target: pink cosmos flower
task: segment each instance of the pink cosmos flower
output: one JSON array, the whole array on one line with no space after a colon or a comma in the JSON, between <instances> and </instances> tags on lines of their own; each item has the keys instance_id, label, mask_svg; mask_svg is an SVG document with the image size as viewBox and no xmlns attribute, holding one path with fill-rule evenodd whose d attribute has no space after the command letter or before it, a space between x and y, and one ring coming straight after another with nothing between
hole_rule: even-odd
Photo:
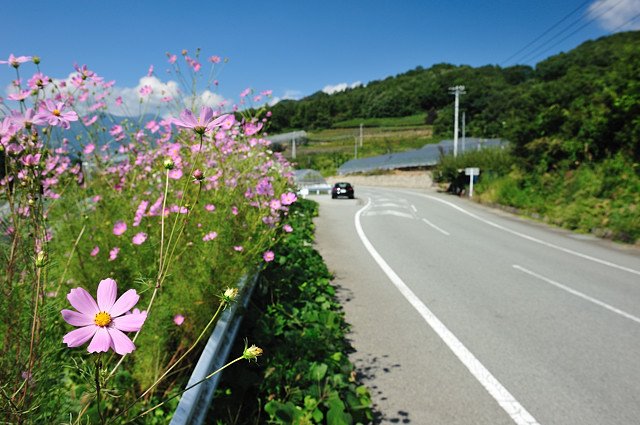
<instances>
[{"instance_id":1,"label":"pink cosmos flower","mask_svg":"<svg viewBox=\"0 0 640 425\"><path fill-rule=\"evenodd\" d=\"M109 260L112 261L116 259L119 251L119 249L118 247L114 247L109 253Z\"/></svg>"},{"instance_id":2,"label":"pink cosmos flower","mask_svg":"<svg viewBox=\"0 0 640 425\"><path fill-rule=\"evenodd\" d=\"M173 319L176 325L180 326L184 321L184 316L180 314L177 314Z\"/></svg>"},{"instance_id":3,"label":"pink cosmos flower","mask_svg":"<svg viewBox=\"0 0 640 425\"><path fill-rule=\"evenodd\" d=\"M219 63L220 61L220 57L218 56L210 56L208 60L213 63Z\"/></svg>"},{"instance_id":4,"label":"pink cosmos flower","mask_svg":"<svg viewBox=\"0 0 640 425\"><path fill-rule=\"evenodd\" d=\"M283 230L288 233L292 232L293 230L293 229L289 224L285 224L284 226L283 224Z\"/></svg>"},{"instance_id":5,"label":"pink cosmos flower","mask_svg":"<svg viewBox=\"0 0 640 425\"><path fill-rule=\"evenodd\" d=\"M180 114L181 120L174 118L172 122L178 126L193 129L196 133L201 135L208 131L212 131L213 129L222 125L223 121L228 118L228 115L223 115L215 119L212 108L206 106L201 108L198 118L191 110L186 109Z\"/></svg>"},{"instance_id":6,"label":"pink cosmos flower","mask_svg":"<svg viewBox=\"0 0 640 425\"><path fill-rule=\"evenodd\" d=\"M297 198L296 194L292 192L287 192L289 193L283 193L280 198L282 205L289 205L294 203L297 199Z\"/></svg>"},{"instance_id":7,"label":"pink cosmos flower","mask_svg":"<svg viewBox=\"0 0 640 425\"><path fill-rule=\"evenodd\" d=\"M95 144L91 143L88 143L85 147L83 151L86 154L90 154L95 148ZM96 117L97 119L97 116Z\"/></svg>"},{"instance_id":8,"label":"pink cosmos flower","mask_svg":"<svg viewBox=\"0 0 640 425\"><path fill-rule=\"evenodd\" d=\"M74 67L81 75L81 79L83 80L87 79L87 78L96 83L101 83L105 79L102 77L98 77L96 73L92 71L89 70L85 64L81 67L78 66L77 63L74 63Z\"/></svg>"},{"instance_id":9,"label":"pink cosmos flower","mask_svg":"<svg viewBox=\"0 0 640 425\"><path fill-rule=\"evenodd\" d=\"M144 96L145 95L151 94L153 90L152 89L149 85L145 85L140 89L140 93Z\"/></svg>"},{"instance_id":10,"label":"pink cosmos flower","mask_svg":"<svg viewBox=\"0 0 640 425\"><path fill-rule=\"evenodd\" d=\"M276 199L272 199L269 203L270 208L273 210L277 210L281 208L281 204L280 200Z\"/></svg>"},{"instance_id":11,"label":"pink cosmos flower","mask_svg":"<svg viewBox=\"0 0 640 425\"><path fill-rule=\"evenodd\" d=\"M209 241L215 239L217 236L217 232L211 232L207 234L201 239L204 241Z\"/></svg>"},{"instance_id":12,"label":"pink cosmos flower","mask_svg":"<svg viewBox=\"0 0 640 425\"><path fill-rule=\"evenodd\" d=\"M174 169L170 171L169 172L169 178L176 180L180 179L183 175L183 172L179 169Z\"/></svg>"},{"instance_id":13,"label":"pink cosmos flower","mask_svg":"<svg viewBox=\"0 0 640 425\"><path fill-rule=\"evenodd\" d=\"M177 58L177 56L176 55L172 55L168 60L168 62L172 64L176 62Z\"/></svg>"},{"instance_id":14,"label":"pink cosmos flower","mask_svg":"<svg viewBox=\"0 0 640 425\"><path fill-rule=\"evenodd\" d=\"M149 77L151 77L153 73L154 67L153 65L150 65L147 75Z\"/></svg>"},{"instance_id":15,"label":"pink cosmos flower","mask_svg":"<svg viewBox=\"0 0 640 425\"><path fill-rule=\"evenodd\" d=\"M91 252L90 254L91 256L95 256L99 253L100 249L97 245Z\"/></svg>"},{"instance_id":16,"label":"pink cosmos flower","mask_svg":"<svg viewBox=\"0 0 640 425\"><path fill-rule=\"evenodd\" d=\"M7 116L0 122L0 144L3 145L11 140L12 136L16 133L17 129L14 122L11 118Z\"/></svg>"},{"instance_id":17,"label":"pink cosmos flower","mask_svg":"<svg viewBox=\"0 0 640 425\"><path fill-rule=\"evenodd\" d=\"M50 99L46 99L40 107L39 112L34 117L34 123L41 125L54 125L52 126L60 125L65 129L70 129L70 121L77 121L78 117L75 111L64 112L66 105L62 102L53 103L55 102Z\"/></svg>"},{"instance_id":18,"label":"pink cosmos flower","mask_svg":"<svg viewBox=\"0 0 640 425\"><path fill-rule=\"evenodd\" d=\"M263 124L261 123L256 124L252 123L247 123L244 128L246 136L250 136L256 134L262 128Z\"/></svg>"},{"instance_id":19,"label":"pink cosmos flower","mask_svg":"<svg viewBox=\"0 0 640 425\"><path fill-rule=\"evenodd\" d=\"M91 125L97 121L98 117L99 116L95 115L91 117L85 117L83 118L83 122L86 126L90 126Z\"/></svg>"},{"instance_id":20,"label":"pink cosmos flower","mask_svg":"<svg viewBox=\"0 0 640 425\"><path fill-rule=\"evenodd\" d=\"M26 99L31 94L31 90L30 89L26 89L24 90L23 90L18 93L9 94L8 97L9 100L20 101Z\"/></svg>"},{"instance_id":21,"label":"pink cosmos flower","mask_svg":"<svg viewBox=\"0 0 640 425\"><path fill-rule=\"evenodd\" d=\"M270 262L274 260L275 256L273 252L269 250L263 254L263 258L266 262Z\"/></svg>"},{"instance_id":22,"label":"pink cosmos flower","mask_svg":"<svg viewBox=\"0 0 640 425\"><path fill-rule=\"evenodd\" d=\"M47 85L50 81L49 77L45 76L41 73L36 73L29 79L27 83L28 87L35 90L36 89L41 88Z\"/></svg>"},{"instance_id":23,"label":"pink cosmos flower","mask_svg":"<svg viewBox=\"0 0 640 425\"><path fill-rule=\"evenodd\" d=\"M11 115L9 119L15 126L28 129L31 128L35 114L35 111L31 108L27 108L24 113L24 116L21 112L14 110L11 111Z\"/></svg>"},{"instance_id":24,"label":"pink cosmos flower","mask_svg":"<svg viewBox=\"0 0 640 425\"><path fill-rule=\"evenodd\" d=\"M140 232L134 236L132 240L133 244L138 245L140 245L145 242L148 236L146 233L142 232Z\"/></svg>"},{"instance_id":25,"label":"pink cosmos flower","mask_svg":"<svg viewBox=\"0 0 640 425\"><path fill-rule=\"evenodd\" d=\"M34 155L32 154L28 154L20 158L20 160L25 166L29 167L33 167L37 166L40 161L41 155L42 154L38 154Z\"/></svg>"},{"instance_id":26,"label":"pink cosmos flower","mask_svg":"<svg viewBox=\"0 0 640 425\"><path fill-rule=\"evenodd\" d=\"M235 122L235 116L232 114L228 114L227 116L226 114L226 118L222 123L221 128L225 130L227 130L231 128Z\"/></svg>"},{"instance_id":27,"label":"pink cosmos flower","mask_svg":"<svg viewBox=\"0 0 640 425\"><path fill-rule=\"evenodd\" d=\"M127 224L123 221L118 221L114 224L113 231L114 235L122 235L127 229Z\"/></svg>"},{"instance_id":28,"label":"pink cosmos flower","mask_svg":"<svg viewBox=\"0 0 640 425\"><path fill-rule=\"evenodd\" d=\"M251 91L250 88L245 89L242 93L238 96L243 97L247 96L250 92Z\"/></svg>"},{"instance_id":29,"label":"pink cosmos flower","mask_svg":"<svg viewBox=\"0 0 640 425\"><path fill-rule=\"evenodd\" d=\"M110 134L114 136L122 133L123 131L123 127L120 125L113 125L109 131Z\"/></svg>"},{"instance_id":30,"label":"pink cosmos flower","mask_svg":"<svg viewBox=\"0 0 640 425\"><path fill-rule=\"evenodd\" d=\"M10 66L14 66L16 68L18 67L20 63L24 63L32 60L32 56L22 56L16 57L12 54L11 53L7 61L0 61L0 63L6 63Z\"/></svg>"},{"instance_id":31,"label":"pink cosmos flower","mask_svg":"<svg viewBox=\"0 0 640 425\"><path fill-rule=\"evenodd\" d=\"M122 104L122 100L123 101L121 96L118 96L115 101L116 106L120 106Z\"/></svg>"},{"instance_id":32,"label":"pink cosmos flower","mask_svg":"<svg viewBox=\"0 0 640 425\"><path fill-rule=\"evenodd\" d=\"M243 247L241 246L234 246L234 250L238 252L239 252L243 251Z\"/></svg>"},{"instance_id":33,"label":"pink cosmos flower","mask_svg":"<svg viewBox=\"0 0 640 425\"><path fill-rule=\"evenodd\" d=\"M205 205L204 208L207 211L214 211L215 209L215 205L211 204L207 204L209 205Z\"/></svg>"},{"instance_id":34,"label":"pink cosmos flower","mask_svg":"<svg viewBox=\"0 0 640 425\"><path fill-rule=\"evenodd\" d=\"M100 352L106 352L111 348L118 354L122 355L130 353L135 349L135 344L122 332L132 332L139 331L147 318L146 313L134 313L126 315L125 313L132 309L139 300L139 296L134 289L127 290L117 301L117 284L112 278L102 280L99 284L97 292L97 301L84 289L79 287L71 290L67 296L70 303L77 311L64 309L60 312L65 320L69 325L81 327L68 333L63 337L63 342L69 347L78 347L91 339L88 349L89 353Z\"/></svg>"}]
</instances>

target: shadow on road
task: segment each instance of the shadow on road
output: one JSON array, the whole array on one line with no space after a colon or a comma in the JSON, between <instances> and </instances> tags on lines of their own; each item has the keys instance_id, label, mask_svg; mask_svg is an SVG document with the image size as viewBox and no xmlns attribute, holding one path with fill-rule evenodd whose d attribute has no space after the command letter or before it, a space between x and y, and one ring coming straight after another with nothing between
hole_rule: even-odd
<instances>
[{"instance_id":1,"label":"shadow on road","mask_svg":"<svg viewBox=\"0 0 640 425\"><path fill-rule=\"evenodd\" d=\"M410 417L408 412L400 410L396 412L389 411L381 412L379 403L388 400L383 392L375 383L377 379L380 375L393 373L394 370L402 367L399 363L394 363L388 354L376 355L369 353L359 352L354 346L354 342L350 335L353 331L351 330L347 335L347 342L352 346L352 350L349 356L355 367L356 375L356 380L370 390L372 399L372 409L374 414L374 418L372 424L377 425L390 423L393 424L407 424L411 423ZM352 291L337 284L334 279L332 283L336 290L336 295L340 300L341 304L347 303L351 301L353 297Z\"/></svg>"}]
</instances>

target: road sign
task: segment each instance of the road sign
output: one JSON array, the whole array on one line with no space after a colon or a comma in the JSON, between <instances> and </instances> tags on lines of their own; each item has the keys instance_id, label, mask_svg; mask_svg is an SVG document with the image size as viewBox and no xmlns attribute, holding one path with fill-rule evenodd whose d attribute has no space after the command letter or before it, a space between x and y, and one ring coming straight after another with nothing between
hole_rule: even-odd
<instances>
[{"instance_id":1,"label":"road sign","mask_svg":"<svg viewBox=\"0 0 640 425\"><path fill-rule=\"evenodd\" d=\"M473 189L474 177L479 175L479 168L466 168L465 171L465 175L471 176L470 177L470 184L469 197L471 198L473 195Z\"/></svg>"},{"instance_id":2,"label":"road sign","mask_svg":"<svg viewBox=\"0 0 640 425\"><path fill-rule=\"evenodd\" d=\"M479 168L466 168L465 171L465 175L471 176L475 176L479 175Z\"/></svg>"}]
</instances>

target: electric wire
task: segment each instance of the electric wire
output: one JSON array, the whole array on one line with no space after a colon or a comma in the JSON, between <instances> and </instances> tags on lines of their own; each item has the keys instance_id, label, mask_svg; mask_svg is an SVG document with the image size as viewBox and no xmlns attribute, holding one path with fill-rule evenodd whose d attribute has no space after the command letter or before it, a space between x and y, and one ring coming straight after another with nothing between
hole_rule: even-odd
<instances>
[{"instance_id":1,"label":"electric wire","mask_svg":"<svg viewBox=\"0 0 640 425\"><path fill-rule=\"evenodd\" d=\"M553 39L550 40L531 53L522 60L526 63L533 60L539 57L555 47L592 23L603 15L609 12L617 7L624 0L620 0L614 4L610 7L602 12L594 16L581 26L576 29L552 45L548 47L544 50L538 51L547 44L553 41ZM572 24L563 31L557 34L556 37L560 35L574 25ZM579 22L579 20L574 22L574 24ZM580 18L581 20L585 14Z\"/></svg>"},{"instance_id":2,"label":"electric wire","mask_svg":"<svg viewBox=\"0 0 640 425\"><path fill-rule=\"evenodd\" d=\"M530 42L515 53L502 62L502 64L505 64L525 50L534 44L550 32L562 23L592 0L587 0L581 4L567 15L559 21L554 24L541 34L532 41Z\"/></svg>"},{"instance_id":3,"label":"electric wire","mask_svg":"<svg viewBox=\"0 0 640 425\"><path fill-rule=\"evenodd\" d=\"M596 7L591 10L584 11L579 17L570 23L544 42L536 47L528 53L522 55L515 61L521 63L527 63L533 59L548 51L581 30L606 13L619 6L624 0L619 0L610 7L597 14L593 13L599 9L601 9L609 2L605 1L598 3ZM581 4L571 12L535 39L506 60L503 63L507 62L520 54L555 29L561 24L592 0L587 0ZM562 39L548 48L547 46L557 40L561 35L565 33L585 19L589 15L593 16L587 23L581 26Z\"/></svg>"}]
</instances>

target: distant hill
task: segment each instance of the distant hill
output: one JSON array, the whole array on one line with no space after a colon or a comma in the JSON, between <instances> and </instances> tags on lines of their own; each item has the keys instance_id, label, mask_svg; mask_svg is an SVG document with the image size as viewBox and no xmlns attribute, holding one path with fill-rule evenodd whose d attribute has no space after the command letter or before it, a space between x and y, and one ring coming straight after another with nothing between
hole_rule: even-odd
<instances>
[{"instance_id":1,"label":"distant hill","mask_svg":"<svg viewBox=\"0 0 640 425\"><path fill-rule=\"evenodd\" d=\"M427 124L433 124L435 134L452 134L454 97L449 92L450 86L465 85L466 93L460 97L460 111L466 114L466 131L468 136L489 138L498 137L512 141L521 156L549 155L551 160L596 160L622 150L640 162L639 140L640 134L640 31L620 33L586 42L571 51L553 56L537 64L535 68L519 65L503 68L493 65L474 68L464 65L439 64L427 69L419 67L401 74L329 95L320 91L299 101L285 100L273 106L269 132L273 134L286 131L328 128L348 120L371 118L400 117L423 113Z\"/></svg>"}]
</instances>

